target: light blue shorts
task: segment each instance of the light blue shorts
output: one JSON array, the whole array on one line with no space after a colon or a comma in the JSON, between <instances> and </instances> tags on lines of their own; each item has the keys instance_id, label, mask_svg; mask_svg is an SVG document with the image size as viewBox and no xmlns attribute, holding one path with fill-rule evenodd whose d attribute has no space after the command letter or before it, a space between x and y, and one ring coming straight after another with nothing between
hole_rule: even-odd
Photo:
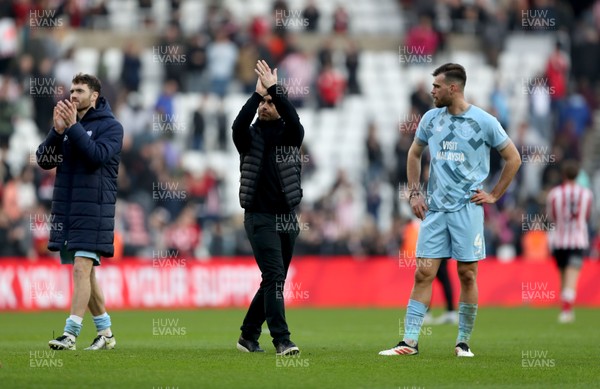
<instances>
[{"instance_id":1,"label":"light blue shorts","mask_svg":"<svg viewBox=\"0 0 600 389\"><path fill-rule=\"evenodd\" d=\"M60 252L61 264L74 264L75 257L81 257L88 258L92 260L94 266L98 266L101 264L100 259L100 255L94 252L82 250L70 251L66 250L66 246L63 246Z\"/></svg>"},{"instance_id":2,"label":"light blue shorts","mask_svg":"<svg viewBox=\"0 0 600 389\"><path fill-rule=\"evenodd\" d=\"M425 219L421 222L418 237L416 251L416 257L433 259L442 258L453 258L459 261L470 262L477 261L485 258L484 223L484 211L482 206L470 202L457 212L449 212L427 211Z\"/></svg>"}]
</instances>

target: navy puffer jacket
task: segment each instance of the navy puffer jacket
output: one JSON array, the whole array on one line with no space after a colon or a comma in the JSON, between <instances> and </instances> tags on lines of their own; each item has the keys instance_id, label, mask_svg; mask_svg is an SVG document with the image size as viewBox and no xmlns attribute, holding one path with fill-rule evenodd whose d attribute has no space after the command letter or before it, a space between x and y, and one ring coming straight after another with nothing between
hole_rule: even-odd
<instances>
[{"instance_id":1,"label":"navy puffer jacket","mask_svg":"<svg viewBox=\"0 0 600 389\"><path fill-rule=\"evenodd\" d=\"M52 251L58 251L66 244L68 250L83 250L96 252L105 257L112 257L114 253L114 222L117 191L117 177L123 138L123 127L115 118L107 101L101 96L96 102L96 108L90 108L81 120L66 130L63 135L58 134L53 127L36 152L38 165L45 170L57 168L51 212L51 224L48 248Z\"/></svg>"}]
</instances>

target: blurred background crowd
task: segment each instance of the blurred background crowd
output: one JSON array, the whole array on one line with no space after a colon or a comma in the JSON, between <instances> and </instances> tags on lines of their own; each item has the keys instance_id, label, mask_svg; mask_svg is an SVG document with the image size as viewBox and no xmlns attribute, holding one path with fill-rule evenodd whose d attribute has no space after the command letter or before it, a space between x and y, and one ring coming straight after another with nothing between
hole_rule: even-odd
<instances>
[{"instance_id":1,"label":"blurred background crowd","mask_svg":"<svg viewBox=\"0 0 600 389\"><path fill-rule=\"evenodd\" d=\"M53 225L49 213L55 172L37 168L35 149L52 127L52 109L58 100L67 98L72 76L81 71L97 75L102 81L102 92L125 129L117 208L117 257L152 257L165 250L176 250L178 257L203 259L251 254L237 197L239 181L238 157L231 139L231 122L255 86L254 64L260 57L276 68L305 128L303 179L306 194L298 213L301 229L296 248L296 255L348 255L356 257L411 255L418 226L410 211L406 190L406 159L419 119L433 105L430 97L431 71L444 62L459 62L467 69L466 99L496 116L522 154L523 164L515 181L498 204L485 206L487 255L503 259L547 259L547 231L553 227L545 212L546 192L561 181L560 166L564 159L577 159L583 166L578 181L600 195L600 1L522 0L391 0L349 1L279 0L275 1L145 0L0 0L0 240L0 256L47 257L46 242ZM590 232L594 242L590 257L599 257L598 205L596 201ZM491 190L502 168L501 157L494 151L486 189ZM423 158L423 182L427 180L428 158Z\"/></svg>"}]
</instances>

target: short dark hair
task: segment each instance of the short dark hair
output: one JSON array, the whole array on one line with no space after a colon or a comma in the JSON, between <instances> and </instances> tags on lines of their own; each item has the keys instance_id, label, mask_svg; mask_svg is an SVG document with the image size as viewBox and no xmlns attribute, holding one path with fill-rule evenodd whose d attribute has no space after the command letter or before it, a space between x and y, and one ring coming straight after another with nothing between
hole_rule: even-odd
<instances>
[{"instance_id":1,"label":"short dark hair","mask_svg":"<svg viewBox=\"0 0 600 389\"><path fill-rule=\"evenodd\" d=\"M72 82L74 84L85 84L89 87L92 92L95 91L101 94L101 84L100 80L96 77L88 74L79 73L73 77Z\"/></svg>"},{"instance_id":2,"label":"short dark hair","mask_svg":"<svg viewBox=\"0 0 600 389\"><path fill-rule=\"evenodd\" d=\"M466 84L467 77L466 72L463 66L458 64L451 63L447 63L443 65L434 70L432 74L434 77L440 74L444 74L446 80L453 82L457 82L461 84L463 88Z\"/></svg>"},{"instance_id":3,"label":"short dark hair","mask_svg":"<svg viewBox=\"0 0 600 389\"><path fill-rule=\"evenodd\" d=\"M564 177L569 180L575 180L577 177L579 173L580 168L579 163L575 160L565 160L562 165L561 169Z\"/></svg>"}]
</instances>

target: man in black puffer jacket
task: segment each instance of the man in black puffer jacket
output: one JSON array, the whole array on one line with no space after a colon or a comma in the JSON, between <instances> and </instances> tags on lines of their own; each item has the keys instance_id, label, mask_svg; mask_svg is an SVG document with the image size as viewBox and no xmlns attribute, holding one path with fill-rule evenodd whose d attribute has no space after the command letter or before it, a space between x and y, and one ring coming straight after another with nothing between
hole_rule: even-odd
<instances>
[{"instance_id":1,"label":"man in black puffer jacket","mask_svg":"<svg viewBox=\"0 0 600 389\"><path fill-rule=\"evenodd\" d=\"M302 158L300 154L304 131L296 111L277 84L277 69L271 70L265 61L258 61L255 71L258 75L256 90L243 107L233 123L233 139L240 156L240 204L245 210L244 225L262 276L260 287L252 301L241 327L242 332L236 348L245 352L262 352L258 342L263 322L267 322L278 356L299 354L299 349L291 340L285 316L284 301L284 284L293 253L295 241L299 233L299 226L294 209L300 202L302 195L300 175ZM251 122L258 109L258 120Z\"/></svg>"},{"instance_id":2,"label":"man in black puffer jacket","mask_svg":"<svg viewBox=\"0 0 600 389\"><path fill-rule=\"evenodd\" d=\"M118 169L123 138L123 128L113 115L107 101L100 96L101 84L95 76L80 74L73 77L69 100L59 101L54 109L53 118L54 126L36 152L38 165L44 169L57 168L51 211L51 228L48 248L53 251L60 251L61 264L73 264L73 292L70 315L66 322L63 335L49 342L50 348L58 350L76 350L75 341L81 330L83 317L88 306L99 334L87 350L112 349L117 344L111 330L110 317L105 310L103 293L97 282L94 267L100 265L100 256L113 257L114 224Z\"/></svg>"}]
</instances>

